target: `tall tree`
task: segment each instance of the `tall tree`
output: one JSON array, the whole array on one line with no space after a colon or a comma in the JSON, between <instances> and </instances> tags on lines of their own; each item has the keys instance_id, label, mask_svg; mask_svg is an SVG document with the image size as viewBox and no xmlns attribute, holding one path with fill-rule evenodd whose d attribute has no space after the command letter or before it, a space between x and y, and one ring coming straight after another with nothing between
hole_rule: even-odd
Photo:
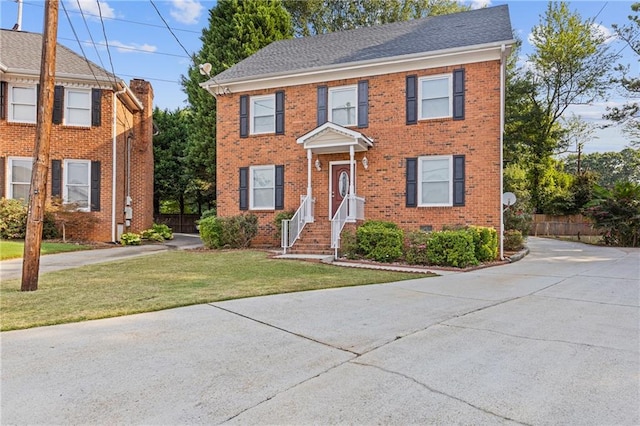
<instances>
[{"instance_id":1,"label":"tall tree","mask_svg":"<svg viewBox=\"0 0 640 426\"><path fill-rule=\"evenodd\" d=\"M640 185L640 148L626 148L619 152L614 152L592 153L584 155L581 160L581 170L597 174L597 181L598 185L609 189L613 188L614 184L619 181L625 181L634 182ZM578 169L578 162L577 155L572 154L563 159L566 171L576 174Z\"/></svg>"},{"instance_id":2,"label":"tall tree","mask_svg":"<svg viewBox=\"0 0 640 426\"><path fill-rule=\"evenodd\" d=\"M623 129L632 139L631 143L636 146L640 146L640 103L637 98L640 98L640 76L631 74L631 66L621 64L616 67L617 76L613 81L619 88L623 95L629 99L627 103L619 107L612 108L604 117L624 125ZM618 38L627 44L636 56L640 56L640 17L637 12L640 12L640 2L631 4L631 8L634 13L628 16L629 23L626 25L613 24L612 26Z\"/></svg>"},{"instance_id":3,"label":"tall tree","mask_svg":"<svg viewBox=\"0 0 640 426\"><path fill-rule=\"evenodd\" d=\"M160 213L160 201L173 201L178 202L180 213L185 213L185 194L189 186L191 176L185 162L187 143L187 110L180 110L172 111L155 108L153 112L153 119L158 128L158 132L153 138L154 160L154 213Z\"/></svg>"},{"instance_id":4,"label":"tall tree","mask_svg":"<svg viewBox=\"0 0 640 426\"><path fill-rule=\"evenodd\" d=\"M293 37L290 15L284 8L280 0L220 0L209 12L209 27L204 29L200 38L203 44L201 49L193 58L193 63L189 68L187 76L182 76L182 83L191 107L189 118L189 137L187 151L187 161L195 177L194 182L199 182L196 192L201 201L212 204L215 199L216 102L214 97L199 86L200 83L223 71L254 53L271 42ZM201 75L199 66L206 63L212 64L210 75Z\"/></svg>"},{"instance_id":5,"label":"tall tree","mask_svg":"<svg viewBox=\"0 0 640 426\"><path fill-rule=\"evenodd\" d=\"M445 14L467 10L471 7L463 5L455 0L304 0L284 0L284 5L291 15L295 36L306 36L326 33L374 25Z\"/></svg>"},{"instance_id":6,"label":"tall tree","mask_svg":"<svg viewBox=\"0 0 640 426\"><path fill-rule=\"evenodd\" d=\"M535 50L528 57L528 69L522 70L524 79L531 83L525 87L528 98L530 115L530 137L525 142L531 163L529 168L532 202L539 211L542 206L541 193L549 167L553 164L552 157L557 150L562 139L562 129L560 119L571 104L588 104L604 97L610 85L611 64L615 62L617 55L609 51L605 36L598 28L592 18L583 20L577 12L570 11L567 2L550 2L539 24L534 27L529 40Z\"/></svg>"}]
</instances>

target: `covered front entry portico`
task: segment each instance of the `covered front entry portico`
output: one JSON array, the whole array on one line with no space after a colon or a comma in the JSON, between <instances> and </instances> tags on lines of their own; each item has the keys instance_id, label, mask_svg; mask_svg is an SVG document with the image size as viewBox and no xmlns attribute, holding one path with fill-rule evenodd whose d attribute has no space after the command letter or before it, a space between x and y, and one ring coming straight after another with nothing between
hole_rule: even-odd
<instances>
[{"instance_id":1,"label":"covered front entry portico","mask_svg":"<svg viewBox=\"0 0 640 426\"><path fill-rule=\"evenodd\" d=\"M359 132L330 122L326 122L297 139L297 143L307 151L307 191L305 196L301 197L301 206L288 224L283 221L283 234L282 245L285 252L287 248L292 247L306 223L314 222L312 171L321 167L320 156L336 154L349 154L348 160L332 162L329 168L330 175L328 193L330 198L329 203L329 217L331 221L331 247L337 251L340 233L345 223L364 218L364 198L356 196L355 179L355 153L368 151L373 145L373 140Z\"/></svg>"}]
</instances>

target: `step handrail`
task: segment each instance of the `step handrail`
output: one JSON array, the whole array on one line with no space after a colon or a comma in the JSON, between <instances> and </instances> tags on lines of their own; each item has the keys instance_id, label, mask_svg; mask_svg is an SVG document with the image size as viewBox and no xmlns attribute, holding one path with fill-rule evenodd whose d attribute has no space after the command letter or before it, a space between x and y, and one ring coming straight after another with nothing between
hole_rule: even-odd
<instances>
[{"instance_id":1,"label":"step handrail","mask_svg":"<svg viewBox=\"0 0 640 426\"><path fill-rule=\"evenodd\" d=\"M287 249L292 247L295 242L299 237L306 223L313 222L313 206L314 200L309 195L301 196L301 203L299 207L292 217L293 218L283 220L281 226L281 245L285 255Z\"/></svg>"},{"instance_id":2,"label":"step handrail","mask_svg":"<svg viewBox=\"0 0 640 426\"><path fill-rule=\"evenodd\" d=\"M340 239L341 233L346 223L352 223L358 220L364 220L364 208L365 198L354 195L347 195L342 201L331 221L331 248L334 249L334 257L338 258L338 250L340 246Z\"/></svg>"}]
</instances>

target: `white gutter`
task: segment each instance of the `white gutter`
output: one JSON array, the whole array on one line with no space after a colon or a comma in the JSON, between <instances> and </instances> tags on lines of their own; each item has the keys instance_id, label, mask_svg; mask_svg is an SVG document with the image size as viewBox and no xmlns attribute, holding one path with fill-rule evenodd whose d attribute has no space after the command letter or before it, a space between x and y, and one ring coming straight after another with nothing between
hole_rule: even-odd
<instances>
[{"instance_id":1,"label":"white gutter","mask_svg":"<svg viewBox=\"0 0 640 426\"><path fill-rule=\"evenodd\" d=\"M116 102L118 96L125 93L127 89L123 89L120 91L114 91L113 100L113 117L112 134L113 132L112 141L112 242L117 242L117 234L116 211L116 193L117 151L117 107Z\"/></svg>"},{"instance_id":2,"label":"white gutter","mask_svg":"<svg viewBox=\"0 0 640 426\"><path fill-rule=\"evenodd\" d=\"M119 81L119 86L123 88L123 92L118 92L118 94L121 94L125 92L129 95L134 104L140 111L144 111L144 106L131 90L127 84L123 81Z\"/></svg>"},{"instance_id":3,"label":"white gutter","mask_svg":"<svg viewBox=\"0 0 640 426\"><path fill-rule=\"evenodd\" d=\"M500 259L504 261L504 210L502 202L502 195L504 190L503 177L503 172L504 166L503 161L504 149L503 145L504 137L505 111L506 69L507 62L505 52L505 46L504 43L501 47L500 87L500 186L500 199L499 203L500 209L500 232L499 237Z\"/></svg>"}]
</instances>

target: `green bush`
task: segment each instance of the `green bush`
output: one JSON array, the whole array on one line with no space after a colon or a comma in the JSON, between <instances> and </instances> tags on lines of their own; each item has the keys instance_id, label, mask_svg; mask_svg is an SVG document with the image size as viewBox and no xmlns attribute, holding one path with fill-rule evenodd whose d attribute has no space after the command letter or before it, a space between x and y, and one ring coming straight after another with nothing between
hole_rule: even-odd
<instances>
[{"instance_id":1,"label":"green bush","mask_svg":"<svg viewBox=\"0 0 640 426\"><path fill-rule=\"evenodd\" d=\"M158 224L154 223L150 229L143 230L140 235L143 240L146 240L160 242L173 239L173 233L171 229L168 225L164 224Z\"/></svg>"},{"instance_id":2,"label":"green bush","mask_svg":"<svg viewBox=\"0 0 640 426\"><path fill-rule=\"evenodd\" d=\"M604 243L608 245L631 247L640 247L640 184L621 181L615 184L613 189L609 190L601 187L595 187L595 198L587 205L584 214L594 220L594 227L600 230Z\"/></svg>"},{"instance_id":3,"label":"green bush","mask_svg":"<svg viewBox=\"0 0 640 426\"><path fill-rule=\"evenodd\" d=\"M282 233L282 221L285 220L289 220L294 216L295 212L291 211L282 211L284 212L280 212L275 216L274 220L274 224L276 231L276 235L279 241L281 239Z\"/></svg>"},{"instance_id":4,"label":"green bush","mask_svg":"<svg viewBox=\"0 0 640 426\"><path fill-rule=\"evenodd\" d=\"M403 231L394 224L390 222L378 221L367 221L361 226L357 228L356 235L359 250L363 253L364 257L370 259L381 262L393 262L402 256L403 252L403 239L404 241Z\"/></svg>"},{"instance_id":5,"label":"green bush","mask_svg":"<svg viewBox=\"0 0 640 426\"><path fill-rule=\"evenodd\" d=\"M427 246L430 233L422 231L415 231L408 234L405 252L405 259L407 263L412 264L427 265L429 262L427 254Z\"/></svg>"},{"instance_id":6,"label":"green bush","mask_svg":"<svg viewBox=\"0 0 640 426\"><path fill-rule=\"evenodd\" d=\"M522 233L518 230L508 230L504 232L504 243L503 249L509 251L516 251L522 249L524 246L524 239Z\"/></svg>"},{"instance_id":7,"label":"green bush","mask_svg":"<svg viewBox=\"0 0 640 426\"><path fill-rule=\"evenodd\" d=\"M355 232L351 230L343 230L340 240L340 250L342 256L348 259L356 259L360 258L360 254L358 248L357 238Z\"/></svg>"},{"instance_id":8,"label":"green bush","mask_svg":"<svg viewBox=\"0 0 640 426\"><path fill-rule=\"evenodd\" d=\"M494 261L498 256L498 233L494 228L474 226L470 226L466 229L471 235L473 239L475 251L475 258L480 262Z\"/></svg>"},{"instance_id":9,"label":"green bush","mask_svg":"<svg viewBox=\"0 0 640 426\"><path fill-rule=\"evenodd\" d=\"M200 235L204 245L208 248L218 249L225 248L244 248L249 247L252 239L257 235L258 227L258 217L252 214L229 217L217 217L211 216L200 220Z\"/></svg>"},{"instance_id":10,"label":"green bush","mask_svg":"<svg viewBox=\"0 0 640 426\"><path fill-rule=\"evenodd\" d=\"M127 245L141 245L142 239L140 235L139 234L128 232L130 233L125 233L121 235L120 240L121 244L126 246Z\"/></svg>"},{"instance_id":11,"label":"green bush","mask_svg":"<svg viewBox=\"0 0 640 426\"><path fill-rule=\"evenodd\" d=\"M470 232L466 230L459 230L457 231L446 231L434 232L430 234L427 245L427 256L430 264L442 266L465 267L479 264L475 254L475 248L473 238Z\"/></svg>"},{"instance_id":12,"label":"green bush","mask_svg":"<svg viewBox=\"0 0 640 426\"><path fill-rule=\"evenodd\" d=\"M533 220L532 214L523 209L518 207L518 202L516 205L509 208L504 211L504 226L505 230L519 230L523 236L529 235Z\"/></svg>"},{"instance_id":13,"label":"green bush","mask_svg":"<svg viewBox=\"0 0 640 426\"><path fill-rule=\"evenodd\" d=\"M26 234L27 214L27 207L23 204L22 200L0 198L0 238L5 239L24 239ZM50 239L59 237L59 232L56 226L54 214L47 208L44 213L43 222L42 239Z\"/></svg>"}]
</instances>

